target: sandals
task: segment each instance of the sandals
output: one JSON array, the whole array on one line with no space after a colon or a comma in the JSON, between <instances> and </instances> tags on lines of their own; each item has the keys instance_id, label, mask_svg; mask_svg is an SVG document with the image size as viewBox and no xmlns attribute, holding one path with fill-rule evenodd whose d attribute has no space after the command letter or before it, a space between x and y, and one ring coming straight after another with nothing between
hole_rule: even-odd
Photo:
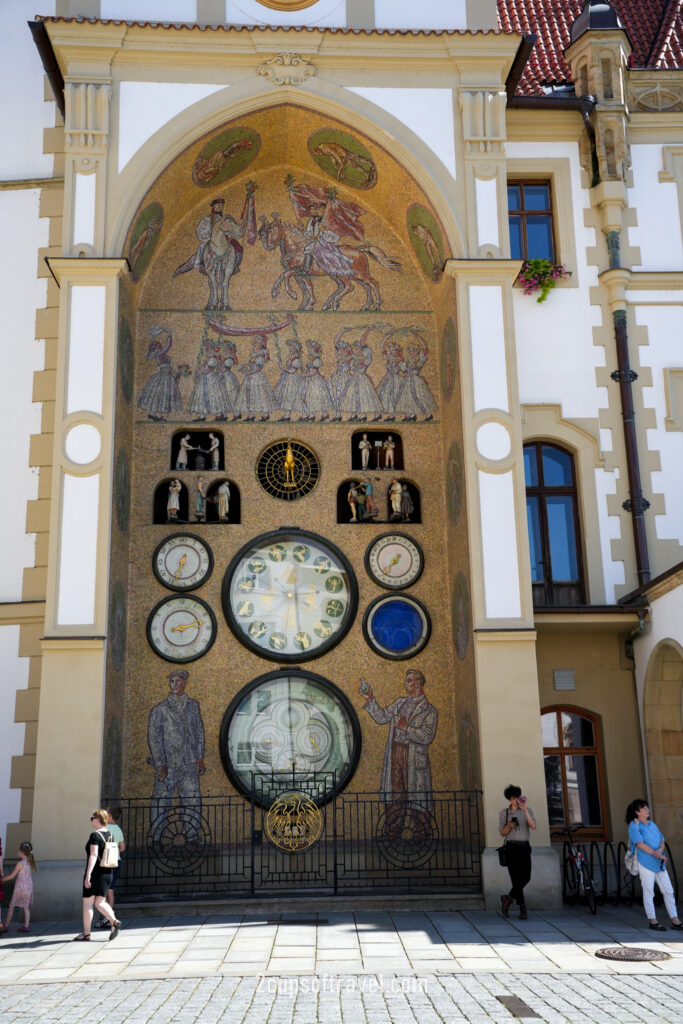
<instances>
[{"instance_id":1,"label":"sandals","mask_svg":"<svg viewBox=\"0 0 683 1024\"><path fill-rule=\"evenodd\" d=\"M18 928L18 932L21 933L29 933L30 931L30 927L26 926L22 926Z\"/></svg>"},{"instance_id":2,"label":"sandals","mask_svg":"<svg viewBox=\"0 0 683 1024\"><path fill-rule=\"evenodd\" d=\"M659 931L664 931L668 929L664 926L658 922L654 923L650 922L648 927L652 930Z\"/></svg>"},{"instance_id":3,"label":"sandals","mask_svg":"<svg viewBox=\"0 0 683 1024\"><path fill-rule=\"evenodd\" d=\"M683 923L680 922L678 923L671 922L671 928L675 930L683 930Z\"/></svg>"},{"instance_id":4,"label":"sandals","mask_svg":"<svg viewBox=\"0 0 683 1024\"><path fill-rule=\"evenodd\" d=\"M118 935L121 929L121 920L115 920L112 926L111 931L109 937L109 941L114 940Z\"/></svg>"},{"instance_id":5,"label":"sandals","mask_svg":"<svg viewBox=\"0 0 683 1024\"><path fill-rule=\"evenodd\" d=\"M74 937L73 941L90 941L91 937L90 933L86 934L82 933Z\"/></svg>"}]
</instances>

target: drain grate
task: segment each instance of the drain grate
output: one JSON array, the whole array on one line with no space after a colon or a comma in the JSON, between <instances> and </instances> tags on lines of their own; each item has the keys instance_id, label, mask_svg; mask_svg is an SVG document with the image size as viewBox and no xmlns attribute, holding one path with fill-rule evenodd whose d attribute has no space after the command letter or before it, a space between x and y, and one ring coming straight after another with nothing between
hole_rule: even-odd
<instances>
[{"instance_id":1,"label":"drain grate","mask_svg":"<svg viewBox=\"0 0 683 1024\"><path fill-rule=\"evenodd\" d=\"M596 951L595 956L602 959L617 961L639 962L662 961L670 959L670 954L665 952L641 947L630 947L618 946L616 947L606 947Z\"/></svg>"},{"instance_id":2,"label":"drain grate","mask_svg":"<svg viewBox=\"0 0 683 1024\"><path fill-rule=\"evenodd\" d=\"M533 1009L516 996L511 995L509 996L496 996L497 1000L511 1013L516 1017L520 1019L526 1019L541 1020Z\"/></svg>"}]
</instances>

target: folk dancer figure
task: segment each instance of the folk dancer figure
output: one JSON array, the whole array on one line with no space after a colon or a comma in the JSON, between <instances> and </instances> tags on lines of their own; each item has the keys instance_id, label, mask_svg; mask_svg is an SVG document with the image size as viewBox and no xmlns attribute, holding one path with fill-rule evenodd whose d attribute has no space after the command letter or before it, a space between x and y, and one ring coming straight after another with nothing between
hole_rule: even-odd
<instances>
[{"instance_id":1,"label":"folk dancer figure","mask_svg":"<svg viewBox=\"0 0 683 1024\"><path fill-rule=\"evenodd\" d=\"M362 483L356 484L357 500L357 513L358 521L361 522L366 519L366 492Z\"/></svg>"},{"instance_id":2,"label":"folk dancer figure","mask_svg":"<svg viewBox=\"0 0 683 1024\"><path fill-rule=\"evenodd\" d=\"M370 478L367 476L361 485L365 494L365 518L369 519L378 517L379 512L378 508L374 500L373 489L374 491L373 485Z\"/></svg>"},{"instance_id":3,"label":"folk dancer figure","mask_svg":"<svg viewBox=\"0 0 683 1024\"><path fill-rule=\"evenodd\" d=\"M404 359L403 351L399 344L385 337L382 342L380 348L385 360L386 371L378 387L378 395L382 404L384 414L387 419L393 419L397 398L403 381L398 370Z\"/></svg>"},{"instance_id":4,"label":"folk dancer figure","mask_svg":"<svg viewBox=\"0 0 683 1024\"><path fill-rule=\"evenodd\" d=\"M321 422L328 419L330 413L334 411L334 405L327 384L320 371L322 364L322 348L320 344L313 340L308 339L307 344L309 362L303 375L302 401L305 419L312 420L319 414Z\"/></svg>"},{"instance_id":5,"label":"folk dancer figure","mask_svg":"<svg viewBox=\"0 0 683 1024\"><path fill-rule=\"evenodd\" d=\"M228 354L223 360L223 377L227 398L229 410L234 413L234 409L239 391L239 383L233 371L233 367L238 365L238 358L235 343L230 340L225 343Z\"/></svg>"},{"instance_id":6,"label":"folk dancer figure","mask_svg":"<svg viewBox=\"0 0 683 1024\"><path fill-rule=\"evenodd\" d=\"M204 481L204 477L200 474L197 479L196 486L195 509L195 520L198 522L206 522L206 490Z\"/></svg>"},{"instance_id":7,"label":"folk dancer figure","mask_svg":"<svg viewBox=\"0 0 683 1024\"><path fill-rule=\"evenodd\" d=\"M401 508L401 518L402 522L410 522L412 513L414 512L414 507L410 493L407 485L405 483L402 485L401 500L400 506Z\"/></svg>"},{"instance_id":8,"label":"folk dancer figure","mask_svg":"<svg viewBox=\"0 0 683 1024\"><path fill-rule=\"evenodd\" d=\"M390 485L389 492L389 497L391 508L390 519L400 519L402 513L401 509L402 495L402 486L397 478L393 478Z\"/></svg>"},{"instance_id":9,"label":"folk dancer figure","mask_svg":"<svg viewBox=\"0 0 683 1024\"><path fill-rule=\"evenodd\" d=\"M173 479L169 486L169 496L167 502L167 521L177 520L179 511L179 496L182 489L182 483L177 479Z\"/></svg>"},{"instance_id":10,"label":"folk dancer figure","mask_svg":"<svg viewBox=\"0 0 683 1024\"><path fill-rule=\"evenodd\" d=\"M303 380L302 375L303 362L301 344L293 338L286 341L290 352L290 357L287 362L282 368L281 376L274 390L274 395L278 408L284 412L283 421L289 421L292 414L303 414L302 397Z\"/></svg>"},{"instance_id":11,"label":"folk dancer figure","mask_svg":"<svg viewBox=\"0 0 683 1024\"><path fill-rule=\"evenodd\" d=\"M199 421L205 420L207 415L214 415L217 420L226 420L229 409L229 404L222 370L216 357L212 355L202 363L195 372L195 385L189 401L188 410L196 414L195 419Z\"/></svg>"},{"instance_id":12,"label":"folk dancer figure","mask_svg":"<svg viewBox=\"0 0 683 1024\"><path fill-rule=\"evenodd\" d=\"M230 496L230 486L228 481L226 480L217 488L218 504L218 518L223 521L228 520Z\"/></svg>"},{"instance_id":13,"label":"folk dancer figure","mask_svg":"<svg viewBox=\"0 0 683 1024\"><path fill-rule=\"evenodd\" d=\"M168 675L170 694L150 711L148 727L148 741L155 773L151 812L152 827L155 835L159 836L166 822L174 794L178 793L178 809L181 815L186 808L189 812L185 825L185 842L198 838L196 821L201 812L200 776L204 774L205 735L199 702L188 697L185 691L189 676L187 670L175 670Z\"/></svg>"},{"instance_id":14,"label":"folk dancer figure","mask_svg":"<svg viewBox=\"0 0 683 1024\"><path fill-rule=\"evenodd\" d=\"M372 349L364 342L370 330L364 333L361 339L353 343L353 357L351 369L351 378L341 402L341 411L350 414L351 420L364 420L369 417L377 420L381 418L382 406L374 386L372 382L367 375L367 371L372 361Z\"/></svg>"},{"instance_id":15,"label":"folk dancer figure","mask_svg":"<svg viewBox=\"0 0 683 1024\"><path fill-rule=\"evenodd\" d=\"M384 454L384 468L394 468L395 458L395 451L396 445L392 435L390 433L384 443L383 441L382 447Z\"/></svg>"},{"instance_id":16,"label":"folk dancer figure","mask_svg":"<svg viewBox=\"0 0 683 1024\"><path fill-rule=\"evenodd\" d=\"M216 472L219 468L220 454L220 439L214 434L209 432L210 445L207 453L211 456L212 470Z\"/></svg>"},{"instance_id":17,"label":"folk dancer figure","mask_svg":"<svg viewBox=\"0 0 683 1024\"><path fill-rule=\"evenodd\" d=\"M408 344L407 349L407 358L400 368L404 376L402 387L397 399L395 409L396 416L401 416L405 420L416 420L419 415L424 415L426 420L431 420L434 412L438 407L428 386L420 372L428 357L428 350L423 341L421 344Z\"/></svg>"},{"instance_id":18,"label":"folk dancer figure","mask_svg":"<svg viewBox=\"0 0 683 1024\"><path fill-rule=\"evenodd\" d=\"M388 839L401 840L406 821L410 822L412 832L425 839L431 838L433 833L431 812L432 802L432 784L429 748L435 737L438 723L438 710L429 703L424 691L426 681L423 673L415 669L408 669L404 682L405 695L383 709L377 702L371 687L367 688L364 708L377 724L390 724L381 774L380 793L386 806L385 819L385 834Z\"/></svg>"},{"instance_id":19,"label":"folk dancer figure","mask_svg":"<svg viewBox=\"0 0 683 1024\"><path fill-rule=\"evenodd\" d=\"M362 438L358 445L361 455L362 468L367 470L369 463L370 453L372 449L372 444L368 439L367 433L363 433Z\"/></svg>"},{"instance_id":20,"label":"folk dancer figure","mask_svg":"<svg viewBox=\"0 0 683 1024\"><path fill-rule=\"evenodd\" d=\"M353 348L351 344L343 340L340 332L334 340L337 359L337 366L329 381L329 387L335 411L335 420L341 420L341 402L351 380L351 364L353 357Z\"/></svg>"},{"instance_id":21,"label":"folk dancer figure","mask_svg":"<svg viewBox=\"0 0 683 1024\"><path fill-rule=\"evenodd\" d=\"M358 498L358 491L355 482L350 482L347 499L351 512L351 518L350 522L358 522L357 512Z\"/></svg>"},{"instance_id":22,"label":"folk dancer figure","mask_svg":"<svg viewBox=\"0 0 683 1024\"><path fill-rule=\"evenodd\" d=\"M149 332L154 336L148 347L147 361L155 360L158 369L146 383L138 400L138 407L148 412L148 417L156 421L163 421L168 414L182 410L182 401L176 378L174 374L169 353L172 346L172 332L164 328L154 326ZM166 336L165 344L157 340L161 334Z\"/></svg>"},{"instance_id":23,"label":"folk dancer figure","mask_svg":"<svg viewBox=\"0 0 683 1024\"><path fill-rule=\"evenodd\" d=\"M271 413L278 408L277 400L264 372L264 368L270 357L265 336L256 334L253 339L253 345L248 364L240 369L244 376L238 396L235 408L235 412L249 421L254 420L258 414L263 421L268 420Z\"/></svg>"},{"instance_id":24,"label":"folk dancer figure","mask_svg":"<svg viewBox=\"0 0 683 1024\"><path fill-rule=\"evenodd\" d=\"M193 450L197 450L190 443L190 434L186 434L180 440L180 445L176 460L176 464L175 468L178 470L188 470L188 453Z\"/></svg>"}]
</instances>

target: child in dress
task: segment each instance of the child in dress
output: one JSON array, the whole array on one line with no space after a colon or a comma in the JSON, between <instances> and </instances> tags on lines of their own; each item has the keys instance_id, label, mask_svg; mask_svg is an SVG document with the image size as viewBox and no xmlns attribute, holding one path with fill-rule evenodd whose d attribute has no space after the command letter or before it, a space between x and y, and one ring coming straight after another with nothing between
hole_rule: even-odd
<instances>
[{"instance_id":1,"label":"child in dress","mask_svg":"<svg viewBox=\"0 0 683 1024\"><path fill-rule=\"evenodd\" d=\"M26 934L30 929L30 909L33 899L33 885L32 874L36 869L36 864L33 854L32 843L25 842L20 845L18 852L18 862L13 872L8 876L2 876L2 883L16 878L12 896L10 901L6 923L1 932L8 932L15 906L23 908L24 912L24 925L17 930Z\"/></svg>"}]
</instances>

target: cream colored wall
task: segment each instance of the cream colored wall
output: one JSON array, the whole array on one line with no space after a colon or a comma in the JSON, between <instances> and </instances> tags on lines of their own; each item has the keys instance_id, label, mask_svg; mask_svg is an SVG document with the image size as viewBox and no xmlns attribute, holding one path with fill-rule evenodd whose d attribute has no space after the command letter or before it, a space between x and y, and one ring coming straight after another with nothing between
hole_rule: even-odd
<instances>
[{"instance_id":1,"label":"cream colored wall","mask_svg":"<svg viewBox=\"0 0 683 1024\"><path fill-rule=\"evenodd\" d=\"M628 802L645 794L645 777L641 748L639 719L634 678L634 662L624 654L624 645L629 633L607 633L583 631L578 620L573 632L561 634L540 630L537 639L537 653L540 701L542 707L565 704L590 712L601 717L607 806L605 810L610 829L610 838L616 842L623 839L625 831L624 814ZM553 669L574 669L577 688L573 691L555 691Z\"/></svg>"}]
</instances>

